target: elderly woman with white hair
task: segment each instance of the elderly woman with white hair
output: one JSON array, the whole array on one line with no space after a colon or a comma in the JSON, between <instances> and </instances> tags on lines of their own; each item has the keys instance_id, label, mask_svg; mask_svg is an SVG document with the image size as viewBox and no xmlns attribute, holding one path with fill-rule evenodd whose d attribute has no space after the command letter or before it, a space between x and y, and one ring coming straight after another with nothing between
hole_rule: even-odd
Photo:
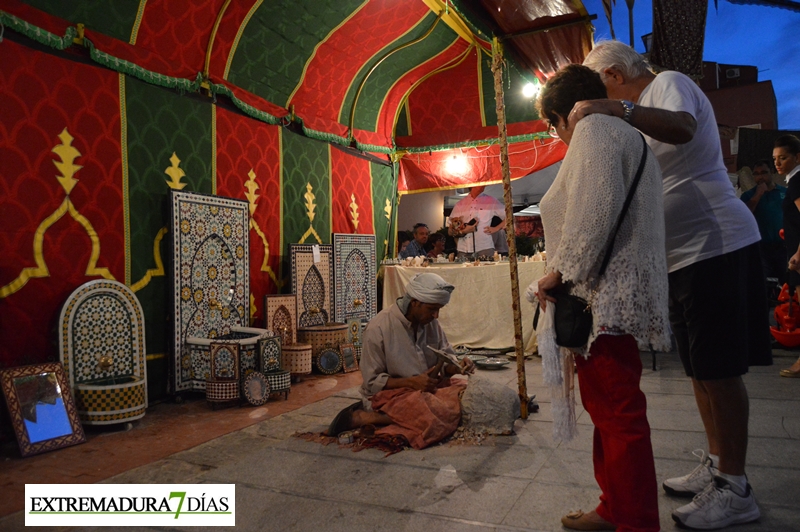
<instances>
[{"instance_id":1,"label":"elderly woman with white hair","mask_svg":"<svg viewBox=\"0 0 800 532\"><path fill-rule=\"evenodd\" d=\"M414 448L420 449L442 440L457 429L461 416L459 393L466 387L463 382L451 382L449 375L473 371L474 367L471 359L462 359L460 368L449 364L444 366L431 348L453 354L453 350L437 320L439 310L447 304L454 287L435 273L423 273L415 276L406 287L406 294L390 307L383 310L371 320L364 331L360 367L363 379L361 389L362 401L344 409L329 426L328 434L333 436L341 432L366 425L384 426L378 433L404 436Z\"/></svg>"},{"instance_id":2,"label":"elderly woman with white hair","mask_svg":"<svg viewBox=\"0 0 800 532\"><path fill-rule=\"evenodd\" d=\"M541 93L539 103L540 116L550 121L551 133L569 146L557 177L539 205L548 246L548 274L528 288L528 295L537 294L542 309L547 313L544 322L553 319L554 297L569 287L571 294L590 301L593 320L585 346L568 350L555 344L573 345L540 329L539 350L544 362L575 353L582 403L595 425L593 455L595 476L602 493L597 508L588 512L576 511L561 518L565 527L578 530L659 531L659 519L656 476L644 395L639 386L642 370L639 346L669 351L666 266L661 176L656 159L638 132L619 118L594 114L576 123L567 117L576 101L606 97L606 90L598 74L581 65L567 65L548 81ZM554 400L554 427L560 424ZM604 257L610 249L609 259L602 275ZM571 376L572 364L564 364Z\"/></svg>"}]
</instances>

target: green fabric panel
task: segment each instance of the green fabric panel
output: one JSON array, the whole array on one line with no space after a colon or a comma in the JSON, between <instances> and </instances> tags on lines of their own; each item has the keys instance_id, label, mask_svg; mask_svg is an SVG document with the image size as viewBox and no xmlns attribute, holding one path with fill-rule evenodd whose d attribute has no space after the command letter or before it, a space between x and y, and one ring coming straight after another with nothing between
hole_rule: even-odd
<instances>
[{"instance_id":1,"label":"green fabric panel","mask_svg":"<svg viewBox=\"0 0 800 532\"><path fill-rule=\"evenodd\" d=\"M126 78L126 109L127 119L131 260L131 279L134 284L144 277L148 270L156 267L153 254L154 241L160 229L169 226L168 200L170 187L166 183L170 178L164 171L171 166L170 159L174 151L181 161L179 167L187 174L180 180L187 184L182 190L212 193L212 105L127 77ZM142 305L145 316L147 353L166 353L168 349L170 302L168 277L164 275L151 277L150 283L136 293ZM169 233L162 240L160 246L161 256L165 269L169 268Z\"/></svg>"},{"instance_id":2,"label":"green fabric panel","mask_svg":"<svg viewBox=\"0 0 800 532\"><path fill-rule=\"evenodd\" d=\"M407 102L402 106L398 115L398 119L396 127L394 136L408 136L409 134L408 127L409 123L408 106Z\"/></svg>"},{"instance_id":3,"label":"green fabric panel","mask_svg":"<svg viewBox=\"0 0 800 532\"><path fill-rule=\"evenodd\" d=\"M503 73L503 85L506 114L506 123L513 123L531 121L539 118L534 105L534 99L527 99L522 94L522 87L530 81L521 76L517 67L510 58L506 58L506 67ZM493 73L491 69L491 58L484 55L481 64L481 72L485 117L487 126L497 125L497 121Z\"/></svg>"},{"instance_id":4,"label":"green fabric panel","mask_svg":"<svg viewBox=\"0 0 800 532\"><path fill-rule=\"evenodd\" d=\"M32 6L45 12L76 24L83 23L87 29L94 30L127 43L130 39L132 29L136 19L140 0L131 0L95 1L91 2L78 0L20 0L24 3Z\"/></svg>"},{"instance_id":5,"label":"green fabric panel","mask_svg":"<svg viewBox=\"0 0 800 532\"><path fill-rule=\"evenodd\" d=\"M394 221L396 206L396 182L393 167L372 162L370 167L372 183L373 205L373 224L376 237L376 254L378 262L387 256L387 248L389 257L394 247L395 234L391 229L390 221L386 217L385 209L387 199L392 207L391 217Z\"/></svg>"},{"instance_id":6,"label":"green fabric panel","mask_svg":"<svg viewBox=\"0 0 800 532\"><path fill-rule=\"evenodd\" d=\"M313 226L323 243L330 243L331 235L331 188L328 144L301 136L285 130L282 133L282 175L284 256L288 257L288 245L299 242L310 226L306 204L307 184L311 184L315 203ZM312 234L303 243L312 244L319 243Z\"/></svg>"},{"instance_id":7,"label":"green fabric panel","mask_svg":"<svg viewBox=\"0 0 800 532\"><path fill-rule=\"evenodd\" d=\"M338 0L334 2L321 2L317 0L269 0L262 3L253 16L242 34L232 62L228 77L229 81L280 106L285 106L291 93L300 81L304 67L317 45L361 4L364 0Z\"/></svg>"},{"instance_id":8,"label":"green fabric panel","mask_svg":"<svg viewBox=\"0 0 800 532\"><path fill-rule=\"evenodd\" d=\"M450 0L449 4L456 12L467 24L474 33L486 41L491 41L491 39L494 34L490 27L481 19L474 15L473 8L469 8L469 4L474 3L467 0Z\"/></svg>"},{"instance_id":9,"label":"green fabric panel","mask_svg":"<svg viewBox=\"0 0 800 532\"><path fill-rule=\"evenodd\" d=\"M446 24L440 21L432 33L422 41L396 52L381 63L369 77L359 97L356 110L355 128L375 132L381 103L393 84L409 71L443 51L455 41L457 36ZM359 85L376 63L388 52L425 34L436 20L436 15L430 13L423 21L402 37L386 45L379 53L374 55L361 69L353 81L346 96L339 119L340 124L348 125L352 105Z\"/></svg>"}]
</instances>

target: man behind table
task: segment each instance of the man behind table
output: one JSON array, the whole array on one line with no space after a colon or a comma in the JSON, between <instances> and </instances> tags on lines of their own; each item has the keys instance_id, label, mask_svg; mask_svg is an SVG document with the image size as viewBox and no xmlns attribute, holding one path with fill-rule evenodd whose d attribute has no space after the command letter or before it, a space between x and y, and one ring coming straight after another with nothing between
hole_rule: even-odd
<instances>
[{"instance_id":1,"label":"man behind table","mask_svg":"<svg viewBox=\"0 0 800 532\"><path fill-rule=\"evenodd\" d=\"M458 202L454 207L450 215L451 220L460 218L461 224L457 227L451 224L447 232L457 240L457 249L459 257L486 256L493 256L496 250L493 235L506 227L505 210L502 204L496 199L483 193L485 186L476 186L471 188L469 194ZM502 221L498 224L491 227L492 218L496 216Z\"/></svg>"},{"instance_id":2,"label":"man behind table","mask_svg":"<svg viewBox=\"0 0 800 532\"><path fill-rule=\"evenodd\" d=\"M345 409L334 419L328 430L329 436L365 425L388 426L377 433L404 435L414 448L423 448L452 434L459 425L461 414L459 396L465 385L450 382L449 375L471 371L475 367L470 359L462 359L460 368L450 365L444 366L444 375L440 375L442 365L429 346L452 354L452 349L437 319L439 310L448 303L454 287L434 273L417 274L406 286L406 294L393 305L383 310L369 322L362 336L362 353L360 364L363 380L360 390L362 401Z\"/></svg>"},{"instance_id":3,"label":"man behind table","mask_svg":"<svg viewBox=\"0 0 800 532\"><path fill-rule=\"evenodd\" d=\"M623 118L642 132L659 161L663 176L666 241L669 282L670 319L684 368L691 381L709 444L709 454L691 474L666 480L662 486L670 495L687 496L703 493L671 514L680 525L700 529L715 529L759 519L760 512L745 474L749 408L748 394L741 377L751 365L772 365L767 301L758 243L760 237L756 222L744 204L736 198L723 163L718 129L711 104L696 84L682 73L667 71L656 76L647 68L644 58L628 46L613 40L597 44L583 63L601 75L610 99L578 102L570 113L569 122L595 112Z\"/></svg>"}]
</instances>

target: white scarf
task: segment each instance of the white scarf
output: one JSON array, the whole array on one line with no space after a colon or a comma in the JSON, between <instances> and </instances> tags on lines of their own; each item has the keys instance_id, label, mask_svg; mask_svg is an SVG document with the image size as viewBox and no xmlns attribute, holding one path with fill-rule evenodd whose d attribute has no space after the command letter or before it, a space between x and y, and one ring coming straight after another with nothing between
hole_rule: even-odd
<instances>
[{"instance_id":1,"label":"white scarf","mask_svg":"<svg viewBox=\"0 0 800 532\"><path fill-rule=\"evenodd\" d=\"M574 358L572 352L568 349L559 347L556 342L554 323L555 303L547 302L547 312L541 312L537 330L538 350L542 357L543 375L543 381L545 385L550 386L553 422L553 438L569 442L577 435L576 404L574 389Z\"/></svg>"}]
</instances>

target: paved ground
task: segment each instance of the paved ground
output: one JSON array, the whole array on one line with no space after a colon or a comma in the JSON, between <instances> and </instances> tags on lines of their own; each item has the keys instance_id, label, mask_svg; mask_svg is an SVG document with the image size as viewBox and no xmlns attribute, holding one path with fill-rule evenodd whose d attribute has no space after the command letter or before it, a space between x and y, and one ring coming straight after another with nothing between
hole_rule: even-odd
<instances>
[{"instance_id":1,"label":"paved ground","mask_svg":"<svg viewBox=\"0 0 800 532\"><path fill-rule=\"evenodd\" d=\"M562 530L559 517L571 509L593 509L599 493L593 478L591 456L592 423L579 406L580 435L568 445L552 441L549 399L541 385L541 368L538 358L528 362L529 393L536 394L542 409L526 421L518 420L515 436L491 438L480 446L440 446L421 451L410 450L385 458L380 451L369 450L358 453L332 445L327 447L290 436L297 431L322 431L335 412L352 402L356 388L348 389L328 398L109 479L110 483L236 483L236 528L249 531L435 531L522 530L543 531ZM800 379L779 378L777 370L794 362L797 352L776 352L776 367L754 369L746 378L751 400L750 443L747 471L763 513L759 523L734 527L738 531L800 531L800 429ZM646 392L658 477L663 478L686 473L698 463L691 451L706 445L688 380L683 375L676 354L659 355L660 371L650 371L650 355L646 353L642 389ZM663 530L675 529L669 513L685 502L661 494L659 502ZM516 387L516 375L512 369L478 373L478 378L487 378ZM0 531L23 529L22 512L0 519Z\"/></svg>"}]
</instances>

